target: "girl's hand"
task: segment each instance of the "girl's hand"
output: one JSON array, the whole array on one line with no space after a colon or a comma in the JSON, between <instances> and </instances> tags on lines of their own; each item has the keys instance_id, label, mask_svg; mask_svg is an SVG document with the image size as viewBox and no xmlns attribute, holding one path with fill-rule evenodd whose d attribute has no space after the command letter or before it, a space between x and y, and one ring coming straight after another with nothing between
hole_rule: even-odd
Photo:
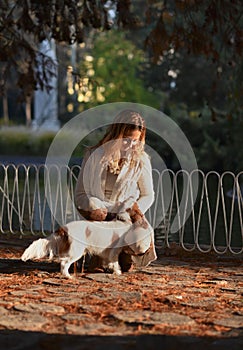
<instances>
[{"instance_id":1,"label":"girl's hand","mask_svg":"<svg viewBox=\"0 0 243 350\"><path fill-rule=\"evenodd\" d=\"M107 211L106 207L105 209L101 208L103 209L96 209L91 211L90 214L90 219L96 221L104 221L107 215Z\"/></svg>"},{"instance_id":2,"label":"girl's hand","mask_svg":"<svg viewBox=\"0 0 243 350\"><path fill-rule=\"evenodd\" d=\"M117 214L117 219L121 221L126 222L130 224L132 224L132 222L130 216L127 212L122 212Z\"/></svg>"}]
</instances>

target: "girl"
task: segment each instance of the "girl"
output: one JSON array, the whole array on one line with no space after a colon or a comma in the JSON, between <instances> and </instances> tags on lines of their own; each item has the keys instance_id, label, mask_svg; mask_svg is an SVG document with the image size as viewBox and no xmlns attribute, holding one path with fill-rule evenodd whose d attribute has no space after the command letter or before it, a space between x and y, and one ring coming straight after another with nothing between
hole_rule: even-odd
<instances>
[{"instance_id":1,"label":"girl","mask_svg":"<svg viewBox=\"0 0 243 350\"><path fill-rule=\"evenodd\" d=\"M131 220L127 211L135 203L143 214L147 211L154 201L154 195L152 175L152 170L149 156L144 150L146 131L145 123L140 114L132 110L124 110L118 114L102 139L94 146L87 149L82 164L75 191L75 203L80 213L85 219L99 221L116 219L126 221ZM152 242L152 247L147 257L133 258L140 265L146 265L156 258L155 250ZM122 270L126 271L132 262L131 257L124 253L120 260Z\"/></svg>"}]
</instances>

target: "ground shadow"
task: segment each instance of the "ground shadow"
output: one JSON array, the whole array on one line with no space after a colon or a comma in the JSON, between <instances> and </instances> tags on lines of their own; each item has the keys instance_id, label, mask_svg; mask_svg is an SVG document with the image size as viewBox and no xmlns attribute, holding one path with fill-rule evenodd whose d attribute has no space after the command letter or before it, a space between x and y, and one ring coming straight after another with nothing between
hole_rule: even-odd
<instances>
[{"instance_id":1,"label":"ground shadow","mask_svg":"<svg viewBox=\"0 0 243 350\"><path fill-rule=\"evenodd\" d=\"M203 266L209 267L213 270L217 270L224 267L236 268L242 266L243 260L241 257L229 257L231 258L219 257L209 258L204 256L204 257L197 256L197 257L188 255L190 256L177 257L173 256L173 257L158 256L158 259L149 265L151 269L154 268L164 266L175 266L179 268L183 266L186 266L200 269ZM38 261L29 260L24 262L20 259L10 259L6 258L4 259L0 259L0 273L5 274L9 274L16 273L25 274L31 271L35 270L44 271L49 273L53 273L60 272L60 263L56 261L47 260L43 261L38 260ZM88 265L85 265L85 272L101 272L101 270L95 270L90 269ZM77 265L77 272L81 272L82 262L83 261L79 261ZM73 263L70 268L70 272L74 271ZM144 272L144 268L142 271L136 271L139 272Z\"/></svg>"},{"instance_id":2,"label":"ground shadow","mask_svg":"<svg viewBox=\"0 0 243 350\"><path fill-rule=\"evenodd\" d=\"M36 332L13 330L0 330L0 349L17 350L47 350L51 349L60 350L79 350L77 349L109 350L113 349L120 350L124 349L135 350L149 350L154 349L179 350L229 350L238 350L243 348L243 335L236 338L210 338L183 336L153 335L123 336L102 336L80 335L48 334L40 332Z\"/></svg>"},{"instance_id":3,"label":"ground shadow","mask_svg":"<svg viewBox=\"0 0 243 350\"><path fill-rule=\"evenodd\" d=\"M0 272L3 274L11 274L16 273L25 274L31 271L36 270L43 271L51 273L58 272L60 272L60 264L56 262L50 261L30 261L24 262L20 259L0 259Z\"/></svg>"}]
</instances>

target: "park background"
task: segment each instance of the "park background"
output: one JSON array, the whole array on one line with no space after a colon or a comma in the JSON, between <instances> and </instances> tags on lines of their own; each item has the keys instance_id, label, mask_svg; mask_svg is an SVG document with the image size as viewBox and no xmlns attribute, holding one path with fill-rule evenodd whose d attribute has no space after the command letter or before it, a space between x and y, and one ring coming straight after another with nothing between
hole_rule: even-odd
<instances>
[{"instance_id":1,"label":"park background","mask_svg":"<svg viewBox=\"0 0 243 350\"><path fill-rule=\"evenodd\" d=\"M38 3L33 1L1 1L0 20L1 31L0 56L1 91L0 104L0 154L4 156L46 156L49 147L58 129L73 117L85 110L98 105L114 102L132 102L144 104L162 111L176 122L186 135L195 153L199 169L206 171L215 170L219 172L230 171L236 173L242 170L243 162L243 155L241 151L243 126L242 115L242 70L243 36L242 2L225 0L219 1L176 0L166 1L47 1ZM169 168L177 170L178 166L177 160L167 144L148 133L148 143L160 153ZM51 95L56 104L56 116L50 116L50 125L44 120L49 118L45 111L37 118L37 108L45 108L46 102L37 101L42 91ZM49 42L52 47L54 61L40 49L42 44ZM94 144L102 131L98 131L82 143ZM74 152L74 156L82 158L83 148L81 144ZM53 117L56 124L53 128Z\"/></svg>"},{"instance_id":2,"label":"park background","mask_svg":"<svg viewBox=\"0 0 243 350\"><path fill-rule=\"evenodd\" d=\"M243 176L242 135L242 104L243 4L240 0L0 0L0 238L1 266L0 335L2 348L14 349L87 348L151 349L163 346L167 349L242 349L242 263L243 241L241 184ZM181 179L177 159L167 144L149 131L147 142L161 154L175 187L168 214L154 235L159 259L150 266L118 277L109 274L91 273L79 274L77 279L68 280L60 279L59 264L49 261L21 262L20 258L24 250L38 235L49 234L54 221L44 196L43 173L45 158L49 147L58 129L80 112L104 104L124 101L147 105L164 112L178 124L190 141L198 162L200 179L199 194L191 216L177 234L171 237L170 224L180 202L179 188ZM155 171L159 193L156 199L162 200L163 176ZM82 143L94 144L103 129L89 135ZM79 165L84 151L81 143L73 153ZM185 181L190 199L190 181ZM62 193L57 190L57 204Z\"/></svg>"}]
</instances>

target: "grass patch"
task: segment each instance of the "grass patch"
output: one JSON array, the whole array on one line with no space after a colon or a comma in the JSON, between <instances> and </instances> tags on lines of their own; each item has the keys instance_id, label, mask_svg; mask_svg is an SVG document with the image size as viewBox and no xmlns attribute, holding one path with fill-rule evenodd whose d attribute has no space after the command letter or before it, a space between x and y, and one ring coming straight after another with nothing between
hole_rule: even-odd
<instances>
[{"instance_id":1,"label":"grass patch","mask_svg":"<svg viewBox=\"0 0 243 350\"><path fill-rule=\"evenodd\" d=\"M0 155L17 156L46 156L48 152L50 146L53 140L56 135L56 132L46 131L34 131L30 129L23 127L2 127L0 130ZM104 130L95 130L87 134L74 149L72 156L77 157L83 156L84 153L87 146L95 145L100 140L104 133ZM72 134L68 133L66 134L68 135L62 134L63 139L60 145L60 153L65 152L66 149L73 147L72 142Z\"/></svg>"},{"instance_id":2,"label":"grass patch","mask_svg":"<svg viewBox=\"0 0 243 350\"><path fill-rule=\"evenodd\" d=\"M34 132L25 128L18 128L12 127L14 128L2 128L0 131L0 155L17 155L44 156L46 155L51 144L55 136L56 132Z\"/></svg>"}]
</instances>

